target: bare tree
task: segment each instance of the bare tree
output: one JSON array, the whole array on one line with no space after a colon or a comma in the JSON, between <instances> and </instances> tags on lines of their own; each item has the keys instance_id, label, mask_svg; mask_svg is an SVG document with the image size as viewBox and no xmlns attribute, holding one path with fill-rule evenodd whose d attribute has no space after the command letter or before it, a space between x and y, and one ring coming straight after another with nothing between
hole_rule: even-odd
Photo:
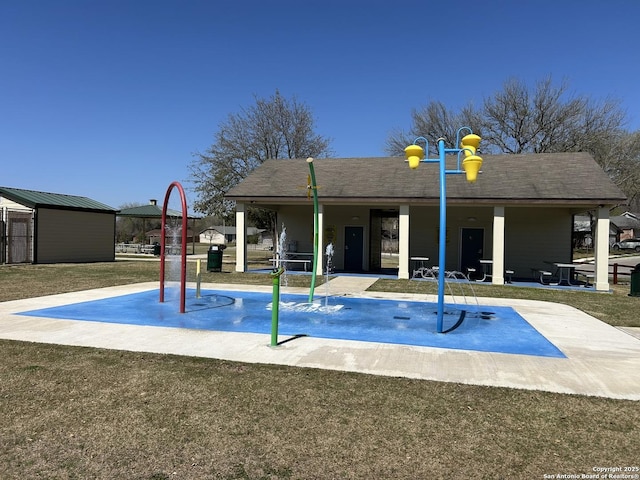
<instances>
[{"instance_id":1,"label":"bare tree","mask_svg":"<svg viewBox=\"0 0 640 480\"><path fill-rule=\"evenodd\" d=\"M214 135L214 142L205 153L195 153L196 160L190 165L191 179L198 197L194 204L194 209L199 212L227 217L233 209L233 204L223 199L226 192L241 181L253 170L267 159L321 157L330 155L329 140L314 133L314 120L309 107L293 98L287 100L277 91L269 99L257 98L255 104L243 109L238 114L230 114ZM259 214L255 212L256 219L261 223Z\"/></svg>"},{"instance_id":2,"label":"bare tree","mask_svg":"<svg viewBox=\"0 0 640 480\"><path fill-rule=\"evenodd\" d=\"M480 116L483 141L486 149L504 153L537 153L588 150L594 140L615 134L622 128L625 118L624 112L620 109L618 101L608 99L602 102L595 102L584 96L571 97L567 98L567 84L553 85L551 77L538 82L532 92L522 80L510 79L504 85L504 90L485 100Z\"/></svg>"},{"instance_id":3,"label":"bare tree","mask_svg":"<svg viewBox=\"0 0 640 480\"><path fill-rule=\"evenodd\" d=\"M449 144L453 144L455 137L455 128L465 125L470 127L483 138L481 150L487 153L537 153L583 151L590 152L612 179L633 201L640 202L640 132L631 133L623 129L627 114L621 109L619 101L609 98L602 101L595 101L585 96L569 96L567 84L554 85L550 76L536 83L534 88L529 88L522 80L508 79L501 90L483 101L482 108L477 109L470 105L462 109L459 113L448 110L441 102L433 101L424 108L412 111L412 125L409 134L396 130L387 139L387 153L394 155L402 155L404 147L418 136L425 136L431 141L443 136Z\"/></svg>"},{"instance_id":4,"label":"bare tree","mask_svg":"<svg viewBox=\"0 0 640 480\"><path fill-rule=\"evenodd\" d=\"M632 210L636 211L640 211L640 130L633 133L625 132L619 132L616 135L598 143L594 143L592 147L595 152L596 157L605 171L609 176L627 196Z\"/></svg>"},{"instance_id":5,"label":"bare tree","mask_svg":"<svg viewBox=\"0 0 640 480\"><path fill-rule=\"evenodd\" d=\"M458 127L468 126L476 132L479 127L479 118L471 106L466 107L459 113L449 111L440 101L433 101L421 110L415 109L411 112L412 126L408 132L397 130L393 131L387 139L385 150L389 155L402 155L406 146L412 143L418 137L423 137L427 139L432 153L437 151L436 139L444 137L446 145L452 146L455 142Z\"/></svg>"},{"instance_id":6,"label":"bare tree","mask_svg":"<svg viewBox=\"0 0 640 480\"><path fill-rule=\"evenodd\" d=\"M140 242L144 243L145 237L145 225L143 219L138 217L127 217L117 216L116 221L116 242L130 243L133 242ZM120 205L119 209L121 210L141 206L142 204L134 202Z\"/></svg>"}]
</instances>

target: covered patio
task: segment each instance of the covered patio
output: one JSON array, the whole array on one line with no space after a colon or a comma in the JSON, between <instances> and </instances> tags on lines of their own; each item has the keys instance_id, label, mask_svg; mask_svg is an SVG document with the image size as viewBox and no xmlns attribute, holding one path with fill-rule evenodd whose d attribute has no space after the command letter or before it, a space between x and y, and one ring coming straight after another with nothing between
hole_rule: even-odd
<instances>
[{"instance_id":1,"label":"covered patio","mask_svg":"<svg viewBox=\"0 0 640 480\"><path fill-rule=\"evenodd\" d=\"M587 211L595 215L593 290L608 291L609 213L612 208L626 202L626 197L609 178L591 156L585 153L557 153L520 155L484 155L483 169L476 183L469 184L460 176L450 176L447 181L446 270L476 275L491 265L490 282L502 286L510 277L541 283L552 283L560 265L573 265L571 236L574 215ZM319 195L318 235L321 254L330 242L334 248L333 264L338 272L382 274L382 223L384 218L396 218L398 225L398 278L407 279L413 276L415 259L425 259L426 267L433 267L438 255L439 188L437 166L428 164L415 171L410 170L403 159L395 157L320 159L314 161ZM295 252L313 252L314 224L313 206L304 188L309 169L305 160L269 160L256 169L226 196L237 204L236 224L238 247L235 271L246 271L246 210L253 205L277 211L279 225L286 230L289 246L294 245ZM318 257L317 272L323 272L323 254Z\"/></svg>"}]
</instances>

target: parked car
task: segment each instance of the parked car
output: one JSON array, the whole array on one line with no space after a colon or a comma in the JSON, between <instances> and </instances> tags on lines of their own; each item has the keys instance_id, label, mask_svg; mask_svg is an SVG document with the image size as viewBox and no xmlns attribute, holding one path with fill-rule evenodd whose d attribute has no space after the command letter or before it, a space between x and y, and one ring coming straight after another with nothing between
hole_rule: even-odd
<instances>
[{"instance_id":1,"label":"parked car","mask_svg":"<svg viewBox=\"0 0 640 480\"><path fill-rule=\"evenodd\" d=\"M620 250L635 250L636 252L640 252L640 238L632 238L617 242L612 245L613 250L617 251Z\"/></svg>"}]
</instances>

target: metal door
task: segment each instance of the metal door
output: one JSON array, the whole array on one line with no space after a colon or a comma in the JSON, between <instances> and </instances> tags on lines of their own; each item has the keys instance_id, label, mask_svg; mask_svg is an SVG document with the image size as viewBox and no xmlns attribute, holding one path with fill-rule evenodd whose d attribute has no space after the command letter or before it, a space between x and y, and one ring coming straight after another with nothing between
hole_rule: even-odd
<instances>
[{"instance_id":1,"label":"metal door","mask_svg":"<svg viewBox=\"0 0 640 480\"><path fill-rule=\"evenodd\" d=\"M475 268L478 273L483 272L479 260L483 258L484 252L484 229L480 228L462 228L461 237L460 270L464 273L466 273L468 267Z\"/></svg>"},{"instance_id":2,"label":"metal door","mask_svg":"<svg viewBox=\"0 0 640 480\"><path fill-rule=\"evenodd\" d=\"M360 272L363 268L363 254L364 250L363 245L363 227L359 226L345 226L345 240L344 263L344 269L347 271Z\"/></svg>"}]
</instances>

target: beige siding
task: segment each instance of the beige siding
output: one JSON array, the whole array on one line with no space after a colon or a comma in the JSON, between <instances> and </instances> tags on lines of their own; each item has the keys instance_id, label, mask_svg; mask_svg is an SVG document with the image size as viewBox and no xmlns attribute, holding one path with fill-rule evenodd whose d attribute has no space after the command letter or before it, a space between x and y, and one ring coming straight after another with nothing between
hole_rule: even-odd
<instances>
[{"instance_id":1,"label":"beige siding","mask_svg":"<svg viewBox=\"0 0 640 480\"><path fill-rule=\"evenodd\" d=\"M509 207L505 209L505 268L514 270L514 277L532 278L531 268L553 270L547 262L571 262L572 213L568 208L548 208L536 206L532 207ZM493 259L493 207L466 207L450 206L447 210L447 241L446 270L459 270L461 262L461 233L464 228L482 229L484 233L484 249L482 258ZM364 227L364 269L368 270L369 246L369 207L356 205L344 206L325 205L324 210L324 228L335 228L334 254L333 263L338 270L344 267L344 227L360 225ZM412 207L410 209L410 256L430 257L429 265L438 265L438 245L439 207ZM309 206L281 206L278 212L278 228L285 226L287 230L287 241L293 244L298 252L313 252L313 207Z\"/></svg>"},{"instance_id":2,"label":"beige siding","mask_svg":"<svg viewBox=\"0 0 640 480\"><path fill-rule=\"evenodd\" d=\"M0 208L5 208L10 210L23 211L32 211L32 209L21 204L12 201L8 199L1 196L0 197Z\"/></svg>"},{"instance_id":3,"label":"beige siding","mask_svg":"<svg viewBox=\"0 0 640 480\"><path fill-rule=\"evenodd\" d=\"M558 208L519 208L514 207L505 209L505 267L515 270L515 277L530 277L532 268L548 270L553 270L552 266L544 262L571 262L571 251L572 217L569 210Z\"/></svg>"},{"instance_id":4,"label":"beige siding","mask_svg":"<svg viewBox=\"0 0 640 480\"><path fill-rule=\"evenodd\" d=\"M487 258L492 258L492 236L493 208L448 207L447 212L446 255L446 270L460 270L461 256L461 235L464 228L480 229L484 231L484 251L482 257ZM439 207L411 207L410 213L411 217L410 232L410 257L430 257L429 265L438 265L439 239Z\"/></svg>"},{"instance_id":5,"label":"beige siding","mask_svg":"<svg viewBox=\"0 0 640 480\"><path fill-rule=\"evenodd\" d=\"M344 268L345 226L362 226L364 235L363 244L363 269L369 270L369 207L355 205L346 207L325 205L323 216L325 222L323 226L325 230L330 229L335 232L333 265L338 269ZM299 252L313 253L313 230L314 226L313 211L313 204L307 206L282 206L278 211L278 233L284 224L286 228L287 240ZM323 234L324 244L320 246L320 251L323 255L328 238Z\"/></svg>"},{"instance_id":6,"label":"beige siding","mask_svg":"<svg viewBox=\"0 0 640 480\"><path fill-rule=\"evenodd\" d=\"M114 250L114 214L60 210L41 208L37 212L36 226L37 232L36 262L41 263L76 262L113 261L115 257Z\"/></svg>"}]
</instances>

